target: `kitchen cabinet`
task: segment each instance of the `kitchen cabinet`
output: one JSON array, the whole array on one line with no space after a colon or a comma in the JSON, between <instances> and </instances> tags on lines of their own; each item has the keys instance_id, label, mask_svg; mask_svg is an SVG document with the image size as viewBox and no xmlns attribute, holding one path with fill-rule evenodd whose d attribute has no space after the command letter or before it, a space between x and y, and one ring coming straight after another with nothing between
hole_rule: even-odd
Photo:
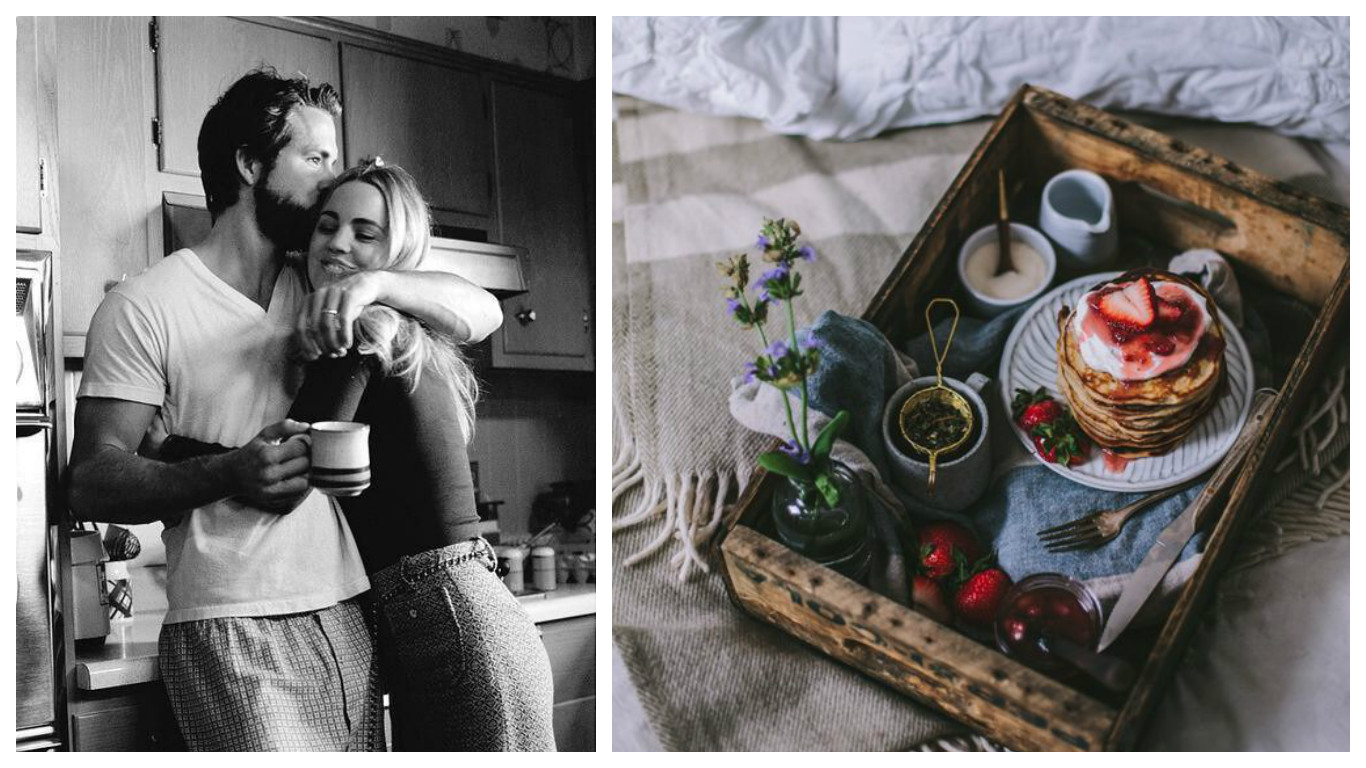
<instances>
[{"instance_id":1,"label":"kitchen cabinet","mask_svg":"<svg viewBox=\"0 0 1366 768\"><path fill-rule=\"evenodd\" d=\"M40 121L37 70L37 41L35 18L17 16L17 66L16 105L17 109L16 230L23 233L38 233L42 231L42 212L43 176L45 172L45 161L41 156L39 146Z\"/></svg>"},{"instance_id":2,"label":"kitchen cabinet","mask_svg":"<svg viewBox=\"0 0 1366 768\"><path fill-rule=\"evenodd\" d=\"M342 118L348 145L345 157L348 166L376 155L411 172L440 221L440 211L487 217L492 213L492 181L489 158L491 129L480 76L474 72L359 45L341 45L342 76L346 98Z\"/></svg>"},{"instance_id":3,"label":"kitchen cabinet","mask_svg":"<svg viewBox=\"0 0 1366 768\"><path fill-rule=\"evenodd\" d=\"M376 153L412 172L429 199L440 235L526 247L529 293L505 301L505 326L488 342L490 363L502 369L593 370L591 195L591 94L568 83L442 48L319 18L142 17L42 17L20 23L20 164L28 167L36 153L26 128L38 114L37 158L48 157L47 197L20 174L19 227L44 227L46 242L30 239L28 247L53 250L60 233L63 355L82 358L89 322L108 288L160 260L175 226L163 201L203 194L198 176L197 137L204 114L233 80L262 63L341 87L343 106L337 141L347 164ZM30 26L38 27L36 66L27 68L24 58ZM23 209L36 190L41 203L37 218ZM31 111L27 98L36 94L40 108Z\"/></svg>"},{"instance_id":4,"label":"kitchen cabinet","mask_svg":"<svg viewBox=\"0 0 1366 768\"><path fill-rule=\"evenodd\" d=\"M593 370L593 315L588 251L591 247L584 207L592 205L585 191L576 135L579 128L572 97L565 93L496 80L491 85L493 107L500 241L526 248L529 254L524 266L529 292L503 301L505 323L492 340L491 362L494 367Z\"/></svg>"},{"instance_id":5,"label":"kitchen cabinet","mask_svg":"<svg viewBox=\"0 0 1366 768\"><path fill-rule=\"evenodd\" d=\"M144 105L144 67L149 57L146 17L61 17L56 20L60 54L55 61L58 98L57 118L59 150L57 171L61 185L61 291L64 354L81 354L91 318L108 288L124 277L139 274L151 261L146 221L156 207L147 195L145 170L151 148Z\"/></svg>"},{"instance_id":6,"label":"kitchen cabinet","mask_svg":"<svg viewBox=\"0 0 1366 768\"><path fill-rule=\"evenodd\" d=\"M166 17L157 17L150 32L156 49L157 115L160 127L159 170L168 173L198 177L197 138L204 115L224 91L247 71L267 63L285 76L303 73L314 83L327 82L340 89L337 48L330 39L242 19L218 17Z\"/></svg>"},{"instance_id":7,"label":"kitchen cabinet","mask_svg":"<svg viewBox=\"0 0 1366 768\"><path fill-rule=\"evenodd\" d=\"M539 624L550 661L554 683L554 728L557 747L560 751L594 751L596 728L596 662L595 639L596 615L590 615Z\"/></svg>"}]
</instances>

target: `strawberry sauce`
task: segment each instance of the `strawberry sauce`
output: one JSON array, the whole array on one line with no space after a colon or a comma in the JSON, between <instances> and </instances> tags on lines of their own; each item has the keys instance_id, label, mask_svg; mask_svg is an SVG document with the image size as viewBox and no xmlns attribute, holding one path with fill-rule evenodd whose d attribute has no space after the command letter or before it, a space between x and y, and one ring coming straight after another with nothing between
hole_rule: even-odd
<instances>
[{"instance_id":1,"label":"strawberry sauce","mask_svg":"<svg viewBox=\"0 0 1366 768\"><path fill-rule=\"evenodd\" d=\"M1093 648L1099 636L1101 621L1099 605L1084 586L1058 574L1035 574L1020 582L1006 596L996 622L996 638L999 647L1011 656L1042 669L1055 670L1063 668L1064 664L1038 646L1040 636L1065 638L1084 648Z\"/></svg>"},{"instance_id":2,"label":"strawberry sauce","mask_svg":"<svg viewBox=\"0 0 1366 768\"><path fill-rule=\"evenodd\" d=\"M1115 454L1108 450L1102 450L1102 454L1104 459L1104 464L1107 471L1116 474L1122 473L1130 463L1131 459Z\"/></svg>"},{"instance_id":3,"label":"strawberry sauce","mask_svg":"<svg viewBox=\"0 0 1366 768\"><path fill-rule=\"evenodd\" d=\"M1094 336L1119 353L1121 375L1117 377L1123 380L1136 380L1154 378L1184 365L1195 351L1206 326L1205 314L1196 304L1187 289L1177 283L1157 282L1152 286L1155 297L1151 322L1142 327L1108 315L1102 307L1107 295L1125 290L1125 285L1108 285L1085 296L1088 307L1080 326L1081 340Z\"/></svg>"}]
</instances>

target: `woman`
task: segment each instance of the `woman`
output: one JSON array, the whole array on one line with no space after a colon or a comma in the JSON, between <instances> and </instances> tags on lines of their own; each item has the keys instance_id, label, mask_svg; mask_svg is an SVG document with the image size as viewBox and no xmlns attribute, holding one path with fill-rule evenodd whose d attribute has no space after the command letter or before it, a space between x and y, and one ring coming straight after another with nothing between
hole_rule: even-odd
<instances>
[{"instance_id":1,"label":"woman","mask_svg":"<svg viewBox=\"0 0 1366 768\"><path fill-rule=\"evenodd\" d=\"M430 751L553 750L551 670L536 626L493 572L497 561L489 544L479 537L467 446L473 432L478 383L458 347L391 308L373 304L360 312L354 327L355 344L344 358L321 357L310 365L289 417L300 421L348 420L370 424L371 486L359 496L338 499L351 527L371 581L383 674L389 690L394 749ZM429 211L410 174L375 160L345 171L324 194L304 266L317 298L312 311L333 315L341 326L345 310L327 302L329 288L345 277L366 270L415 270L429 249ZM163 446L163 458L180 458L195 450L177 437ZM304 355L318 357L317 340L301 334Z\"/></svg>"},{"instance_id":2,"label":"woman","mask_svg":"<svg viewBox=\"0 0 1366 768\"><path fill-rule=\"evenodd\" d=\"M371 487L359 496L340 499L370 577L379 621L382 666L390 694L395 748L407 750L553 750L551 671L538 631L523 609L493 572L497 558L479 533L466 446L473 433L478 384L459 348L394 310L377 304L362 311L355 327L356 344L349 356L312 363L290 417L303 421L350 420L371 424ZM307 275L317 291L356 270L415 270L429 249L429 211L411 176L399 168L371 161L342 173L325 195L307 256Z\"/></svg>"}]
</instances>

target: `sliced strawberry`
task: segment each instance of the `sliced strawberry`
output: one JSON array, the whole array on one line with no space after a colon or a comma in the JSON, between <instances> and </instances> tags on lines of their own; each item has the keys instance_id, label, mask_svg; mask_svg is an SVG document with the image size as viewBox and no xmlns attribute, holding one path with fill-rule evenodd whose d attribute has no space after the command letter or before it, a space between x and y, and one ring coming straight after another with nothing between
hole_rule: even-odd
<instances>
[{"instance_id":1,"label":"sliced strawberry","mask_svg":"<svg viewBox=\"0 0 1366 768\"><path fill-rule=\"evenodd\" d=\"M1143 325L1151 324L1154 313L1154 306L1157 300L1155 291L1151 284L1146 277L1140 277L1123 288L1123 292L1133 305L1139 309L1148 319Z\"/></svg>"},{"instance_id":2,"label":"sliced strawberry","mask_svg":"<svg viewBox=\"0 0 1366 768\"><path fill-rule=\"evenodd\" d=\"M1030 431L1030 436L1037 452L1046 462L1072 466L1082 463L1089 448L1089 442L1072 416L1068 412L1051 423L1040 425Z\"/></svg>"},{"instance_id":3,"label":"sliced strawberry","mask_svg":"<svg viewBox=\"0 0 1366 768\"><path fill-rule=\"evenodd\" d=\"M1155 318L1155 299L1152 287L1146 278L1140 278L1119 290L1107 293L1100 298L1098 309L1105 318L1112 323L1133 328L1145 328L1151 325Z\"/></svg>"},{"instance_id":4,"label":"sliced strawberry","mask_svg":"<svg viewBox=\"0 0 1366 768\"><path fill-rule=\"evenodd\" d=\"M1157 317L1163 324L1172 324L1178 322L1185 312L1185 306L1174 302L1163 300L1157 301Z\"/></svg>"},{"instance_id":5,"label":"sliced strawberry","mask_svg":"<svg viewBox=\"0 0 1366 768\"><path fill-rule=\"evenodd\" d=\"M1143 343L1146 349L1158 356L1170 356L1175 350L1175 344L1173 340L1166 335L1156 334L1148 334L1143 337Z\"/></svg>"}]
</instances>

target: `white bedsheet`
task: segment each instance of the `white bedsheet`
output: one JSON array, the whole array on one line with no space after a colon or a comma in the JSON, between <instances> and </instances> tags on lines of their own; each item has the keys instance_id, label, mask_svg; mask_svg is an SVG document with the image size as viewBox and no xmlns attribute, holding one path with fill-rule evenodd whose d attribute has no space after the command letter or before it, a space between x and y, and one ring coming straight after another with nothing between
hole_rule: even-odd
<instances>
[{"instance_id":1,"label":"white bedsheet","mask_svg":"<svg viewBox=\"0 0 1366 768\"><path fill-rule=\"evenodd\" d=\"M1349 140L1349 23L1347 18L1267 17L1119 17L711 18L616 17L613 23L613 88L617 92L688 111L759 119L775 132L841 140L869 138L888 129L964 120L996 113L1024 82L1047 87L1106 109L1144 111L1266 126L1283 134L1334 142Z\"/></svg>"}]
</instances>

